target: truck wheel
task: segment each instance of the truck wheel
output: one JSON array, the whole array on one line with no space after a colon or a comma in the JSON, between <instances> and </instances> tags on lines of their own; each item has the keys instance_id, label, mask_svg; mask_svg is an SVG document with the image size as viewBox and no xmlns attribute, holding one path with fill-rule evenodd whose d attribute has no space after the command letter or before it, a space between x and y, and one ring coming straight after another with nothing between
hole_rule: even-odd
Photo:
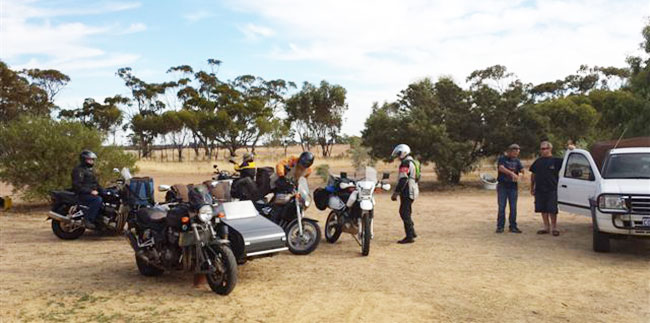
<instances>
[{"instance_id":1,"label":"truck wheel","mask_svg":"<svg viewBox=\"0 0 650 323\"><path fill-rule=\"evenodd\" d=\"M594 225L593 232L593 250L596 252L609 252L610 250L610 241L609 236L607 233L603 233L598 230L597 226Z\"/></svg>"}]
</instances>

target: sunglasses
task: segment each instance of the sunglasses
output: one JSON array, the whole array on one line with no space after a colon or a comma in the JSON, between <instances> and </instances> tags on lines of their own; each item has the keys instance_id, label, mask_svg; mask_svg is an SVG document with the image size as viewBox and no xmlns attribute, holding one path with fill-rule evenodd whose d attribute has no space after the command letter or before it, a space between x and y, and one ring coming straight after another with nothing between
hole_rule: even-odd
<instances>
[{"instance_id":1,"label":"sunglasses","mask_svg":"<svg viewBox=\"0 0 650 323\"><path fill-rule=\"evenodd\" d=\"M548 150L551 148L547 147L541 147L540 150Z\"/></svg>"}]
</instances>

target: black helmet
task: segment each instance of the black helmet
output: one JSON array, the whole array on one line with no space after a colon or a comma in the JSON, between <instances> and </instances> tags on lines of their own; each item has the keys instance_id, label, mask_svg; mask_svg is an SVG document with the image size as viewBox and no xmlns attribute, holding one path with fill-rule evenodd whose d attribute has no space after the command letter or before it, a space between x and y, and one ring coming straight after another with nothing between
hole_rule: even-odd
<instances>
[{"instance_id":1,"label":"black helmet","mask_svg":"<svg viewBox=\"0 0 650 323\"><path fill-rule=\"evenodd\" d=\"M97 159L97 157L95 153L89 150L83 150L80 155L80 161L83 163L85 163L86 159Z\"/></svg>"},{"instance_id":2,"label":"black helmet","mask_svg":"<svg viewBox=\"0 0 650 323\"><path fill-rule=\"evenodd\" d=\"M306 151L308 152L304 152L299 156L298 163L298 164L306 168L308 168L313 164L314 160L314 155L310 152Z\"/></svg>"}]
</instances>

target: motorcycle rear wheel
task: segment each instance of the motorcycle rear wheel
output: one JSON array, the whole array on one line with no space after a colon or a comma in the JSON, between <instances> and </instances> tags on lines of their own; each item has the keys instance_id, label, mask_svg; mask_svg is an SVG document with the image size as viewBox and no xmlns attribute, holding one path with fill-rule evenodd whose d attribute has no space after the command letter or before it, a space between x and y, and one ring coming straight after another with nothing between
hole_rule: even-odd
<instances>
[{"instance_id":1,"label":"motorcycle rear wheel","mask_svg":"<svg viewBox=\"0 0 650 323\"><path fill-rule=\"evenodd\" d=\"M370 242L372 237L371 228L371 223L372 221L370 213L367 213L363 215L362 220L362 227L363 225L362 232L362 255L364 256L368 256L370 247Z\"/></svg>"},{"instance_id":2,"label":"motorcycle rear wheel","mask_svg":"<svg viewBox=\"0 0 650 323\"><path fill-rule=\"evenodd\" d=\"M75 229L70 228L68 225L64 224L59 221L55 220L51 220L52 222L51 224L53 233L59 238L65 240L74 240L79 238L85 231L85 227L79 227Z\"/></svg>"},{"instance_id":3,"label":"motorcycle rear wheel","mask_svg":"<svg viewBox=\"0 0 650 323\"><path fill-rule=\"evenodd\" d=\"M211 274L206 274L207 281L213 292L222 295L228 295L235 287L238 279L237 274L238 270L237 265L237 261L230 247L224 245L216 246L208 247L205 249L212 262L220 273L216 272Z\"/></svg>"},{"instance_id":4,"label":"motorcycle rear wheel","mask_svg":"<svg viewBox=\"0 0 650 323\"><path fill-rule=\"evenodd\" d=\"M325 235L326 241L330 243L335 243L339 238L342 232L341 226L339 222L339 216L336 212L332 211L328 216L327 221L326 219Z\"/></svg>"}]
</instances>

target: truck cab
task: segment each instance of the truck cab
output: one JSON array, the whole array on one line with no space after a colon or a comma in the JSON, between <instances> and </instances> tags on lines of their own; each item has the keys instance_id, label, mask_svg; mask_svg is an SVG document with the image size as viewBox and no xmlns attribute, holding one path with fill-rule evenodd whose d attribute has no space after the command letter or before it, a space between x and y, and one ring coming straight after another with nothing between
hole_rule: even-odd
<instances>
[{"instance_id":1,"label":"truck cab","mask_svg":"<svg viewBox=\"0 0 650 323\"><path fill-rule=\"evenodd\" d=\"M611 148L601 163L597 163L588 151L580 149L568 150L565 154L558 182L558 205L561 211L591 216L593 224L593 249L597 252L608 252L610 248L610 238L623 238L629 236L634 236L650 238L650 147ZM597 164L602 164L600 170Z\"/></svg>"}]
</instances>

